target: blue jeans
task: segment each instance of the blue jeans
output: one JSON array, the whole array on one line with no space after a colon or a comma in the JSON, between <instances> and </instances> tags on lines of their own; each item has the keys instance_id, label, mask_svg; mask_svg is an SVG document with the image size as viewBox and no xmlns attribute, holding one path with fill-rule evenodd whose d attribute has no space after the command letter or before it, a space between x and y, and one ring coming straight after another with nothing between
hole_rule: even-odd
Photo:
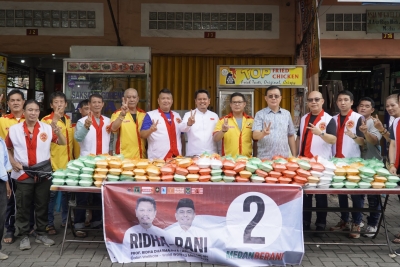
<instances>
[{"instance_id":1,"label":"blue jeans","mask_svg":"<svg viewBox=\"0 0 400 267\"><path fill-rule=\"evenodd\" d=\"M353 208L363 208L364 206L364 195L351 195L351 196L353 203ZM349 208L348 199L348 195L338 195L339 201L339 207L342 208ZM361 223L363 216L362 212L352 212L353 222L353 223L358 225ZM341 219L345 222L349 222L349 212L341 212Z\"/></svg>"},{"instance_id":2,"label":"blue jeans","mask_svg":"<svg viewBox=\"0 0 400 267\"><path fill-rule=\"evenodd\" d=\"M328 206L328 202L327 195L325 194L317 194L316 196L315 194L316 203L316 207L319 208L327 208ZM327 212L316 212L317 216L315 224L316 226L325 227L326 225ZM304 194L303 199L303 208L311 208L312 206L312 201L313 195L311 194ZM312 224L311 223L312 212L308 211L303 211L303 223L308 225Z\"/></svg>"},{"instance_id":3,"label":"blue jeans","mask_svg":"<svg viewBox=\"0 0 400 267\"><path fill-rule=\"evenodd\" d=\"M367 195L368 202L369 204L369 208L374 208L378 210L381 210L381 206L379 200L380 195ZM380 217L380 213L376 212L370 212L370 216L367 216L367 221L368 225L373 226L377 226Z\"/></svg>"}]
</instances>

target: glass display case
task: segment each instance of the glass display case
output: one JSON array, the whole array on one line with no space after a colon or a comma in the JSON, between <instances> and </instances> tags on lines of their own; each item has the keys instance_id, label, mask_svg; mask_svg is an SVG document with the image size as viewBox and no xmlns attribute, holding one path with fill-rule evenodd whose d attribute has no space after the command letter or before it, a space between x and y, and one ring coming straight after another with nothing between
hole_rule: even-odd
<instances>
[{"instance_id":1,"label":"glass display case","mask_svg":"<svg viewBox=\"0 0 400 267\"><path fill-rule=\"evenodd\" d=\"M67 97L68 105L65 112L71 116L74 123L81 117L78 111L78 105L81 100L88 99L90 95L97 93L102 95L105 103L103 110L104 115L110 117L114 111L120 108L124 90L128 88L135 88L138 92L140 99L138 107L144 110L149 110L150 104L150 93L149 62L144 62L128 61L124 62L120 61L100 61L78 60L64 59L64 73L63 90Z\"/></svg>"}]
</instances>

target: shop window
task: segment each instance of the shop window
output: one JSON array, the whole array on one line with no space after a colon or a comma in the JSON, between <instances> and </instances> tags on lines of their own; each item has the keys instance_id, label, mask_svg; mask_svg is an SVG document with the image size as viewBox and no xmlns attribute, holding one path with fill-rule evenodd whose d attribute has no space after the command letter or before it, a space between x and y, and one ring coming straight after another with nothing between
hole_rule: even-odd
<instances>
[{"instance_id":1,"label":"shop window","mask_svg":"<svg viewBox=\"0 0 400 267\"><path fill-rule=\"evenodd\" d=\"M148 13L149 15L149 23L148 29L153 30L184 30L188 31L195 30L221 30L234 31L238 30L249 31L272 31L272 13L230 13L184 12L154 12L152 11Z\"/></svg>"},{"instance_id":2,"label":"shop window","mask_svg":"<svg viewBox=\"0 0 400 267\"><path fill-rule=\"evenodd\" d=\"M326 21L326 31L366 31L366 14L354 13L344 13L346 14L338 13L334 14L330 13L332 14L327 14L325 15Z\"/></svg>"}]
</instances>

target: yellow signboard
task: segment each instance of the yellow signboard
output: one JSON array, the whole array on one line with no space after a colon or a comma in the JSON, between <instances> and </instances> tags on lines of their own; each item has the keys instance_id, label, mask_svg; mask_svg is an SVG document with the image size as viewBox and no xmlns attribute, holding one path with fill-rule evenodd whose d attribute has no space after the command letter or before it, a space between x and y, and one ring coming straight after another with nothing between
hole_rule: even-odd
<instances>
[{"instance_id":1,"label":"yellow signboard","mask_svg":"<svg viewBox=\"0 0 400 267\"><path fill-rule=\"evenodd\" d=\"M274 85L284 88L294 88L305 87L306 80L305 77L306 73L305 70L306 66L218 66L218 87L250 87L265 88Z\"/></svg>"},{"instance_id":2,"label":"yellow signboard","mask_svg":"<svg viewBox=\"0 0 400 267\"><path fill-rule=\"evenodd\" d=\"M0 56L0 73L7 74L7 58L2 56Z\"/></svg>"}]
</instances>

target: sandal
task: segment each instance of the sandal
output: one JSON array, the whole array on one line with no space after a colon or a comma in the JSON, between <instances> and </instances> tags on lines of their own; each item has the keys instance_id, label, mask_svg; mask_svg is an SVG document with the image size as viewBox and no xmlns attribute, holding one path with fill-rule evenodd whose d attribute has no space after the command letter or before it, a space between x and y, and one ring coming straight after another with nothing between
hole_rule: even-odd
<instances>
[{"instance_id":1,"label":"sandal","mask_svg":"<svg viewBox=\"0 0 400 267\"><path fill-rule=\"evenodd\" d=\"M394 238L396 239L392 240L392 243L399 244L400 244L400 238Z\"/></svg>"},{"instance_id":2,"label":"sandal","mask_svg":"<svg viewBox=\"0 0 400 267\"><path fill-rule=\"evenodd\" d=\"M88 237L87 236L86 232L80 231L76 231L76 236L82 238Z\"/></svg>"},{"instance_id":3,"label":"sandal","mask_svg":"<svg viewBox=\"0 0 400 267\"><path fill-rule=\"evenodd\" d=\"M3 240L4 243L7 244L11 244L15 242L15 238L14 233L10 232L7 232L4 237ZM10 241L6 241L7 238L9 240L10 238Z\"/></svg>"},{"instance_id":4,"label":"sandal","mask_svg":"<svg viewBox=\"0 0 400 267\"><path fill-rule=\"evenodd\" d=\"M57 233L57 232L54 226L46 226L46 231L48 235L56 235Z\"/></svg>"}]
</instances>

